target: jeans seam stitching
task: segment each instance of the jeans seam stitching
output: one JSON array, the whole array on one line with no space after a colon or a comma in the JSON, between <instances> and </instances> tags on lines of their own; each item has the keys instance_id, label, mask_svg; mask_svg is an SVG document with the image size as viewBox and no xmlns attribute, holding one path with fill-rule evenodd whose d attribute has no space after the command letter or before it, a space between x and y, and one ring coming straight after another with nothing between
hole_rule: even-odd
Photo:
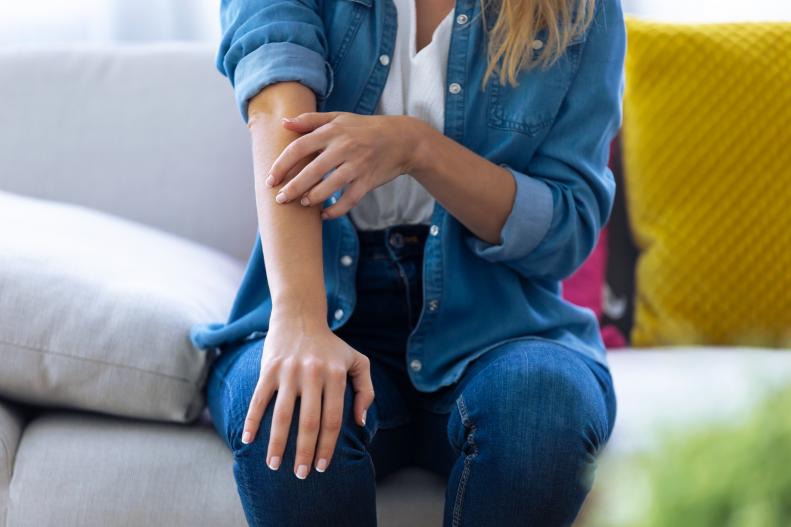
<instances>
[{"instance_id":1,"label":"jeans seam stitching","mask_svg":"<svg viewBox=\"0 0 791 527\"><path fill-rule=\"evenodd\" d=\"M452 523L452 527L459 527L461 524L461 517L464 501L466 486L471 470L472 459L478 455L478 449L475 443L474 438L476 427L470 420L468 412L461 394L457 399L457 406L462 419L462 425L470 430L467 436L466 443L472 448L472 452L465 455L464 462L464 466L461 474L454 504Z\"/></svg>"}]
</instances>

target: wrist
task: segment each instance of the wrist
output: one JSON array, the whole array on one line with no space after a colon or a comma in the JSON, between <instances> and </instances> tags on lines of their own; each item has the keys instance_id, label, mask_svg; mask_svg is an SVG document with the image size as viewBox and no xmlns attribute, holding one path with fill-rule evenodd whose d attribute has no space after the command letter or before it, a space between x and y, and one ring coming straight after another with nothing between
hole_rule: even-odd
<instances>
[{"instance_id":1,"label":"wrist","mask_svg":"<svg viewBox=\"0 0 791 527\"><path fill-rule=\"evenodd\" d=\"M293 298L278 301L274 299L270 319L270 325L274 323L281 323L296 324L305 329L324 329L328 328L327 319L326 301L304 301Z\"/></svg>"},{"instance_id":2,"label":"wrist","mask_svg":"<svg viewBox=\"0 0 791 527\"><path fill-rule=\"evenodd\" d=\"M434 158L431 153L436 147L435 136L439 133L427 123L417 118L410 117L411 121L411 130L407 135L409 139L406 164L404 172L409 174L418 181L426 174L431 172Z\"/></svg>"}]
</instances>

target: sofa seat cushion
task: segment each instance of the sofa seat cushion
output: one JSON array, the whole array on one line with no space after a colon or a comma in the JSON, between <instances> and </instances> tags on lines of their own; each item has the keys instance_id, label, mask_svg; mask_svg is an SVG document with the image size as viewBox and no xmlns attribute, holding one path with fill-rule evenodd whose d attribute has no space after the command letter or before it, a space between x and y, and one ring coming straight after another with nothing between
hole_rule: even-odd
<instances>
[{"instance_id":1,"label":"sofa seat cushion","mask_svg":"<svg viewBox=\"0 0 791 527\"><path fill-rule=\"evenodd\" d=\"M189 526L205 525L246 526L236 491L232 473L232 456L211 427L198 423L190 425L138 421L73 411L48 411L30 422L17 454L16 467L10 491L8 525L15 527L50 525L140 526L148 525Z\"/></svg>"},{"instance_id":2,"label":"sofa seat cushion","mask_svg":"<svg viewBox=\"0 0 791 527\"><path fill-rule=\"evenodd\" d=\"M13 472L16 454L25 421L24 412L13 404L0 399L0 525L6 525L5 520L8 501L9 487Z\"/></svg>"},{"instance_id":3,"label":"sofa seat cushion","mask_svg":"<svg viewBox=\"0 0 791 527\"><path fill-rule=\"evenodd\" d=\"M202 390L212 355L192 347L188 331L194 323L223 316L228 312L243 271L242 263L216 251L154 229L82 207L0 192L0 311L0 396L23 402L90 410L124 416L185 422L196 418L204 406Z\"/></svg>"},{"instance_id":4,"label":"sofa seat cushion","mask_svg":"<svg viewBox=\"0 0 791 527\"><path fill-rule=\"evenodd\" d=\"M19 450L12 484L8 520L8 527L28 527L45 525L158 526L246 526L232 471L232 455L205 416L190 425L138 421L73 411L47 411L29 423ZM388 477L378 487L377 503L380 527L415 527L441 525L444 500L444 482L438 477L421 469L409 468Z\"/></svg>"}]
</instances>

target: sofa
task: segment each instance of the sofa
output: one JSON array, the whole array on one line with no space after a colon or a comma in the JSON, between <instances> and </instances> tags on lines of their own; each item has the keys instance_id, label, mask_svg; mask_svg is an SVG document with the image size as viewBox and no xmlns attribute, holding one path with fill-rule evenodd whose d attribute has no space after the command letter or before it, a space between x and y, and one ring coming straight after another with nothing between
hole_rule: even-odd
<instances>
[{"instance_id":1,"label":"sofa","mask_svg":"<svg viewBox=\"0 0 791 527\"><path fill-rule=\"evenodd\" d=\"M226 81L213 69L213 47L202 44L149 44L130 46L87 45L6 47L0 52L0 191L83 206L125 218L210 247L234 259L241 273L255 235L256 224L248 136ZM190 423L176 423L19 402L5 398L0 400L0 524L10 527L43 526L239 526L246 525L233 478L231 453L213 428L207 410ZM709 346L634 348L628 346L610 350L609 358L618 396L618 415L614 433L600 460L604 463L652 447L655 431L710 420L737 419L770 389L791 380L791 353L776 350ZM379 482L377 490L378 523L384 527L441 525L445 483L433 474L409 467ZM606 315L628 335L634 288L634 252L624 211L623 195L619 195L610 225ZM588 512L599 503L595 487L578 521L583 525Z\"/></svg>"}]
</instances>

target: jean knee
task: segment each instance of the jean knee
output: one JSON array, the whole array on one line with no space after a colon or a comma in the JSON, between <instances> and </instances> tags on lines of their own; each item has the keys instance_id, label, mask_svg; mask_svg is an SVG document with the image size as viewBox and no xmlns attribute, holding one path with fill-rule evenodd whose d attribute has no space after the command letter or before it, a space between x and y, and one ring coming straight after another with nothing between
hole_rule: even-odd
<instances>
[{"instance_id":1,"label":"jean knee","mask_svg":"<svg viewBox=\"0 0 791 527\"><path fill-rule=\"evenodd\" d=\"M553 346L547 349L536 348L530 349L515 347L513 353L506 353L494 360L476 375L465 387L457 400L456 410L451 416L448 427L448 437L456 448L467 453L481 451L504 471L513 472L515 477L520 473L535 473L541 463L562 457L570 461L567 465L569 470L576 473L580 466L588 465L605 441L608 429L605 402L599 384L587 365L572 351Z\"/></svg>"}]
</instances>

